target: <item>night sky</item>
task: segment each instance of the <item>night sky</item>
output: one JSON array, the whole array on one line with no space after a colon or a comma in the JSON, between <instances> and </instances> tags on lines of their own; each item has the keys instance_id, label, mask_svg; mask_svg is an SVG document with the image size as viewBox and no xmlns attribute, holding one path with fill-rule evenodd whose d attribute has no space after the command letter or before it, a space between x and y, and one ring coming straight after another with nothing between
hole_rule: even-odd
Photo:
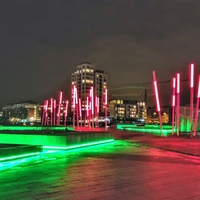
<instances>
[{"instance_id":1,"label":"night sky","mask_svg":"<svg viewBox=\"0 0 200 200\"><path fill-rule=\"evenodd\" d=\"M0 94L0 107L4 105L19 101L30 100L40 102L51 97L57 98L59 90L63 90L67 99L70 93L70 87L71 73L75 71L78 64L85 62L89 62L96 65L96 69L104 70L109 75L109 81L110 97L116 95L128 97L132 99L136 99L143 94L144 88L148 88L149 102L154 98L151 95L152 70L156 70L157 79L160 83L158 87L162 90L161 97L161 101L164 105L170 102L171 84L169 81L176 72L181 72L181 79L188 79L188 66L190 62L196 62L196 72L200 65L200 0L195 0L75 0L0 0ZM187 103L188 97L187 91L188 81L182 81L185 85L181 88L184 93L183 103ZM132 86L132 89L128 89L127 86Z\"/></svg>"}]
</instances>

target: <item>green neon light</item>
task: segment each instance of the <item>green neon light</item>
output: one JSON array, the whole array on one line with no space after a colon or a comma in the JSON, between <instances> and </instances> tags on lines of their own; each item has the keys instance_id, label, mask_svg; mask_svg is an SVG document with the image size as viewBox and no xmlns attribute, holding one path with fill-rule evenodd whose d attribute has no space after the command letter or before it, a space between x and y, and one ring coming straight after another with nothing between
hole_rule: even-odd
<instances>
[{"instance_id":1,"label":"green neon light","mask_svg":"<svg viewBox=\"0 0 200 200\"><path fill-rule=\"evenodd\" d=\"M126 128L126 130L132 131L145 133L149 133L163 136L167 136L171 134L172 131L171 130L167 130L163 129L162 132L159 128L158 130L154 129L147 129L149 128L144 129L140 129L130 128Z\"/></svg>"},{"instance_id":2,"label":"green neon light","mask_svg":"<svg viewBox=\"0 0 200 200\"><path fill-rule=\"evenodd\" d=\"M114 140L115 139L111 139L109 140L105 140L96 142L86 143L87 144L74 145L66 147L52 146L43 146L44 149L53 149L68 150L78 148L80 148L90 146L101 144L106 143L113 142Z\"/></svg>"},{"instance_id":3,"label":"green neon light","mask_svg":"<svg viewBox=\"0 0 200 200\"><path fill-rule=\"evenodd\" d=\"M12 130L21 131L29 130L32 131L46 131L51 130L51 131L55 130L56 132L56 130L65 131L72 131L74 130L73 127L63 126L0 126L0 131Z\"/></svg>"},{"instance_id":4,"label":"green neon light","mask_svg":"<svg viewBox=\"0 0 200 200\"><path fill-rule=\"evenodd\" d=\"M55 135L57 134L50 135L52 134L24 134L16 133L12 134L2 133L0 135L0 143L13 144L19 144L32 145L51 146L66 147L68 146L86 144L93 142L104 141L108 140L113 139L113 135L110 133L92 132L84 133L78 132L74 132L76 133L63 134Z\"/></svg>"},{"instance_id":5,"label":"green neon light","mask_svg":"<svg viewBox=\"0 0 200 200\"><path fill-rule=\"evenodd\" d=\"M75 155L81 155L81 153L88 152L89 150L89 153L94 152L100 152L109 153L114 151L117 149L113 149L114 145L111 144L113 143L101 143L103 144L99 144L95 146L88 146L76 149L71 149L67 151L65 150L60 149L56 150L51 149L47 149L42 152L38 155L33 156L29 157L20 158L15 160L10 160L2 162L0 162L0 171L3 171L14 167L22 164L30 162L30 164L33 162L42 160L45 161L51 159L55 159L55 161L56 162L61 162L58 160L56 160L56 158L62 158L60 157L66 158L69 154L71 158L71 152L73 156L75 151L77 153L79 153ZM124 144L126 144L126 142L117 140L118 141L114 141L120 148L124 148ZM118 144L123 144L122 147ZM69 160L68 161L71 162L71 159ZM97 148L96 146L97 146L99 147Z\"/></svg>"},{"instance_id":6,"label":"green neon light","mask_svg":"<svg viewBox=\"0 0 200 200\"><path fill-rule=\"evenodd\" d=\"M156 124L150 125L151 124L147 124L146 126L145 124L145 127L153 129L153 128L158 129L160 129L160 125ZM170 125L163 125L161 126L165 129L172 129L172 126Z\"/></svg>"},{"instance_id":7,"label":"green neon light","mask_svg":"<svg viewBox=\"0 0 200 200\"><path fill-rule=\"evenodd\" d=\"M133 127L137 127L137 125L135 124L117 124L117 129L121 129L131 127L129 126Z\"/></svg>"},{"instance_id":8,"label":"green neon light","mask_svg":"<svg viewBox=\"0 0 200 200\"><path fill-rule=\"evenodd\" d=\"M26 154L27 156L19 158L14 159L10 159L6 160L0 162L0 171L1 171L12 168L13 167L17 166L21 164L36 160L41 159L41 155L44 153L42 153L34 155Z\"/></svg>"},{"instance_id":9,"label":"green neon light","mask_svg":"<svg viewBox=\"0 0 200 200\"><path fill-rule=\"evenodd\" d=\"M70 153L78 152L82 152L90 150L90 149L95 151L97 150L101 151L101 148L108 147L114 142L115 142L117 141L110 142L97 144L95 145L86 146L78 148L66 149L50 149L48 148L44 149L43 153L41 154L47 155L49 154L57 156L58 155L70 155Z\"/></svg>"},{"instance_id":10,"label":"green neon light","mask_svg":"<svg viewBox=\"0 0 200 200\"><path fill-rule=\"evenodd\" d=\"M0 162L3 161L10 160L19 159L20 158L32 156L40 154L41 153L37 152L35 153L23 154L15 156L11 156L3 158L0 158Z\"/></svg>"},{"instance_id":11,"label":"green neon light","mask_svg":"<svg viewBox=\"0 0 200 200\"><path fill-rule=\"evenodd\" d=\"M190 132L191 123L189 118L183 117L181 117L180 120L181 124L180 122L181 126L180 124L180 131L183 132Z\"/></svg>"},{"instance_id":12,"label":"green neon light","mask_svg":"<svg viewBox=\"0 0 200 200\"><path fill-rule=\"evenodd\" d=\"M150 125L138 126L134 124L118 124L117 127L117 129L130 128L128 127L134 128L132 127L139 129L151 128L152 129L160 129L160 125L154 125L156 124ZM173 127L170 125L163 125L162 127L165 129L170 129Z\"/></svg>"},{"instance_id":13,"label":"green neon light","mask_svg":"<svg viewBox=\"0 0 200 200\"><path fill-rule=\"evenodd\" d=\"M172 126L168 125L163 125L162 128L162 132L159 125L152 125L138 126L130 124L118 124L117 127L117 129L122 130L127 130L132 131L145 133L149 133L158 135L163 136L167 136L171 134L172 132Z\"/></svg>"},{"instance_id":14,"label":"green neon light","mask_svg":"<svg viewBox=\"0 0 200 200\"><path fill-rule=\"evenodd\" d=\"M87 149L100 150L100 146L104 148L105 147L109 144L115 140L107 140L107 142L105 144L103 141L97 142L96 146L98 146L98 148L95 147L95 144L88 146L83 146L80 148L75 148L67 149L70 151L66 151L66 149L47 149L40 153L28 154L21 155L4 158L0 160L0 171L2 171L16 166L27 162L30 162L36 159L36 160L40 159L45 160L49 158L55 158L59 156L65 156L69 155L69 152L82 152L89 150Z\"/></svg>"}]
</instances>

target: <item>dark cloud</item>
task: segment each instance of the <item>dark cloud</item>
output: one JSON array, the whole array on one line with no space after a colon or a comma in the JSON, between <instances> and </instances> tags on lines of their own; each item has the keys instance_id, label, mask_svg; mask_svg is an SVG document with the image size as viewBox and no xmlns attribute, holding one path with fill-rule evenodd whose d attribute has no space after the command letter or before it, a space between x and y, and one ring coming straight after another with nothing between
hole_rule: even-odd
<instances>
[{"instance_id":1,"label":"dark cloud","mask_svg":"<svg viewBox=\"0 0 200 200\"><path fill-rule=\"evenodd\" d=\"M85 61L95 64L97 68L101 69L108 73L109 77L109 85L111 89L120 85L132 85L140 83L150 83L152 79L152 70L156 70L158 80L162 81L170 79L177 71L181 72L183 77L187 78L188 64L193 60L199 67L200 63L200 59L198 51L200 41L199 37L200 33L200 2L196 0L170 0L166 1L162 0L118 0L114 1L110 0L68 0L2 0L0 3L0 66L1 70L0 75L0 89L1 95L0 102L0 106L5 104L22 100L29 99L40 101L51 96L57 96L58 90L63 89L69 97L71 73L76 69L76 65ZM138 93L138 91L133 90L132 93Z\"/></svg>"}]
</instances>

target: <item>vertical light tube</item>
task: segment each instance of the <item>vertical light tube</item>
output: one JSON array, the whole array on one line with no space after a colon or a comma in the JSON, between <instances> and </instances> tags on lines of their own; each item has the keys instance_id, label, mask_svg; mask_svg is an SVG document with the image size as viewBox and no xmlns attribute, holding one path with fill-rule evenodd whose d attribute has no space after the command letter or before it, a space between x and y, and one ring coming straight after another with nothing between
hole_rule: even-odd
<instances>
[{"instance_id":1,"label":"vertical light tube","mask_svg":"<svg viewBox=\"0 0 200 200\"><path fill-rule=\"evenodd\" d=\"M92 121L92 128L94 128L94 98L93 87L91 87L91 107Z\"/></svg>"},{"instance_id":2,"label":"vertical light tube","mask_svg":"<svg viewBox=\"0 0 200 200\"><path fill-rule=\"evenodd\" d=\"M79 116L82 117L82 112L81 99L79 97Z\"/></svg>"},{"instance_id":3,"label":"vertical light tube","mask_svg":"<svg viewBox=\"0 0 200 200\"><path fill-rule=\"evenodd\" d=\"M195 116L194 131L194 136L196 136L196 133L198 125L198 116L199 108L200 94L200 74L198 77L198 89L197 96L196 111Z\"/></svg>"},{"instance_id":4,"label":"vertical light tube","mask_svg":"<svg viewBox=\"0 0 200 200\"><path fill-rule=\"evenodd\" d=\"M46 99L43 104L43 108L42 119L42 125L44 125L45 121L46 112L45 108L46 106Z\"/></svg>"},{"instance_id":5,"label":"vertical light tube","mask_svg":"<svg viewBox=\"0 0 200 200\"><path fill-rule=\"evenodd\" d=\"M107 130L107 111L108 101L107 92L107 88L105 88L105 130Z\"/></svg>"},{"instance_id":6,"label":"vertical light tube","mask_svg":"<svg viewBox=\"0 0 200 200\"><path fill-rule=\"evenodd\" d=\"M97 128L99 125L98 120L99 122L99 98L96 96L95 100L96 98L95 102L97 103L95 103L96 107L96 124Z\"/></svg>"},{"instance_id":7,"label":"vertical light tube","mask_svg":"<svg viewBox=\"0 0 200 200\"><path fill-rule=\"evenodd\" d=\"M94 115L94 98L93 91L93 87L91 87L91 104L92 108L91 106L92 115Z\"/></svg>"},{"instance_id":8,"label":"vertical light tube","mask_svg":"<svg viewBox=\"0 0 200 200\"><path fill-rule=\"evenodd\" d=\"M99 97L97 98L98 102L97 100L98 104L97 109L97 113L98 125L99 127L99 110L100 106L99 101Z\"/></svg>"},{"instance_id":9,"label":"vertical light tube","mask_svg":"<svg viewBox=\"0 0 200 200\"><path fill-rule=\"evenodd\" d=\"M67 99L66 101L65 114L64 123L66 127L66 124L68 112L68 105L69 101Z\"/></svg>"},{"instance_id":10,"label":"vertical light tube","mask_svg":"<svg viewBox=\"0 0 200 200\"><path fill-rule=\"evenodd\" d=\"M46 100L45 113L45 125L48 125L48 100Z\"/></svg>"},{"instance_id":11,"label":"vertical light tube","mask_svg":"<svg viewBox=\"0 0 200 200\"><path fill-rule=\"evenodd\" d=\"M178 73L176 74L177 88L177 92L176 90L177 96L177 101L176 116L176 120L177 132L177 136L181 135L180 134L180 73Z\"/></svg>"},{"instance_id":12,"label":"vertical light tube","mask_svg":"<svg viewBox=\"0 0 200 200\"><path fill-rule=\"evenodd\" d=\"M173 85L172 98L172 135L174 135L174 123L175 119L174 121L175 117L175 99L176 85L176 78L171 79L173 80L172 87Z\"/></svg>"},{"instance_id":13,"label":"vertical light tube","mask_svg":"<svg viewBox=\"0 0 200 200\"><path fill-rule=\"evenodd\" d=\"M63 100L63 92L61 90L60 95L60 106L59 119L59 124L60 126L61 116L61 108Z\"/></svg>"},{"instance_id":14,"label":"vertical light tube","mask_svg":"<svg viewBox=\"0 0 200 200\"><path fill-rule=\"evenodd\" d=\"M86 112L88 118L89 115L89 98L87 96L87 101Z\"/></svg>"},{"instance_id":15,"label":"vertical light tube","mask_svg":"<svg viewBox=\"0 0 200 200\"><path fill-rule=\"evenodd\" d=\"M81 127L82 125L82 110L81 99L79 97L79 110L80 122Z\"/></svg>"},{"instance_id":16,"label":"vertical light tube","mask_svg":"<svg viewBox=\"0 0 200 200\"><path fill-rule=\"evenodd\" d=\"M54 99L54 115L53 124L55 127L56 123L56 99Z\"/></svg>"},{"instance_id":17,"label":"vertical light tube","mask_svg":"<svg viewBox=\"0 0 200 200\"><path fill-rule=\"evenodd\" d=\"M91 94L92 96L91 92L91 88L90 90L89 103L89 117L88 118L89 128L91 128L91 110L92 108L91 103L92 105L91 100Z\"/></svg>"},{"instance_id":18,"label":"vertical light tube","mask_svg":"<svg viewBox=\"0 0 200 200\"><path fill-rule=\"evenodd\" d=\"M193 135L192 131L193 132L192 128L193 126L193 107L194 91L194 64L190 64L190 134L191 138Z\"/></svg>"},{"instance_id":19,"label":"vertical light tube","mask_svg":"<svg viewBox=\"0 0 200 200\"><path fill-rule=\"evenodd\" d=\"M59 98L60 102L59 101L60 105L62 102L62 98L63 94L61 90L60 95L60 100Z\"/></svg>"},{"instance_id":20,"label":"vertical light tube","mask_svg":"<svg viewBox=\"0 0 200 200\"><path fill-rule=\"evenodd\" d=\"M95 116L95 127L97 127L97 96L95 96L95 110L94 108Z\"/></svg>"},{"instance_id":21,"label":"vertical light tube","mask_svg":"<svg viewBox=\"0 0 200 200\"><path fill-rule=\"evenodd\" d=\"M158 92L157 83L155 71L153 71L153 81L154 85L153 83L154 87L154 90L156 98L157 112L158 112L160 125L161 133L162 135L162 120L160 106L159 96Z\"/></svg>"},{"instance_id":22,"label":"vertical light tube","mask_svg":"<svg viewBox=\"0 0 200 200\"><path fill-rule=\"evenodd\" d=\"M75 87L75 102L76 112L77 126L79 129L79 121L78 108L78 96L77 87Z\"/></svg>"},{"instance_id":23,"label":"vertical light tube","mask_svg":"<svg viewBox=\"0 0 200 200\"><path fill-rule=\"evenodd\" d=\"M75 85L73 85L72 94L73 92L73 103L72 107L73 113L73 128L75 128Z\"/></svg>"},{"instance_id":24,"label":"vertical light tube","mask_svg":"<svg viewBox=\"0 0 200 200\"><path fill-rule=\"evenodd\" d=\"M73 87L73 108L75 108L75 101L76 97L75 96L75 84Z\"/></svg>"},{"instance_id":25,"label":"vertical light tube","mask_svg":"<svg viewBox=\"0 0 200 200\"><path fill-rule=\"evenodd\" d=\"M78 100L77 87L75 87L75 104L78 104Z\"/></svg>"},{"instance_id":26,"label":"vertical light tube","mask_svg":"<svg viewBox=\"0 0 200 200\"><path fill-rule=\"evenodd\" d=\"M97 104L98 102L97 111L98 115L99 113L99 105L100 107L99 102L99 97L97 97Z\"/></svg>"},{"instance_id":27,"label":"vertical light tube","mask_svg":"<svg viewBox=\"0 0 200 200\"><path fill-rule=\"evenodd\" d=\"M50 102L50 109L51 115L50 124L52 127L53 121L53 99L51 97Z\"/></svg>"},{"instance_id":28,"label":"vertical light tube","mask_svg":"<svg viewBox=\"0 0 200 200\"><path fill-rule=\"evenodd\" d=\"M60 114L62 99L62 92L60 92L59 95L59 102L58 106L57 119L57 125L60 125Z\"/></svg>"}]
</instances>

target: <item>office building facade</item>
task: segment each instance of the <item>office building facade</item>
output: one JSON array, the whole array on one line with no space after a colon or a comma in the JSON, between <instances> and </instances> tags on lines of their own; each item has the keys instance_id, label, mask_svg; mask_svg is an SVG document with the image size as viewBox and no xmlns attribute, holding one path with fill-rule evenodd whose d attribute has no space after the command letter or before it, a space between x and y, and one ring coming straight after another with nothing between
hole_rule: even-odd
<instances>
[{"instance_id":1,"label":"office building facade","mask_svg":"<svg viewBox=\"0 0 200 200\"><path fill-rule=\"evenodd\" d=\"M6 123L16 124L33 123L39 123L41 119L41 108L40 104L37 103L32 101L26 101L28 102L23 102L7 105L3 107L3 113L2 117Z\"/></svg>"},{"instance_id":2,"label":"office building facade","mask_svg":"<svg viewBox=\"0 0 200 200\"><path fill-rule=\"evenodd\" d=\"M145 102L130 100L114 99L109 102L109 107L110 117L112 117L116 119L118 121L134 121L139 119L143 119L146 120L147 116L147 114Z\"/></svg>"}]
</instances>

